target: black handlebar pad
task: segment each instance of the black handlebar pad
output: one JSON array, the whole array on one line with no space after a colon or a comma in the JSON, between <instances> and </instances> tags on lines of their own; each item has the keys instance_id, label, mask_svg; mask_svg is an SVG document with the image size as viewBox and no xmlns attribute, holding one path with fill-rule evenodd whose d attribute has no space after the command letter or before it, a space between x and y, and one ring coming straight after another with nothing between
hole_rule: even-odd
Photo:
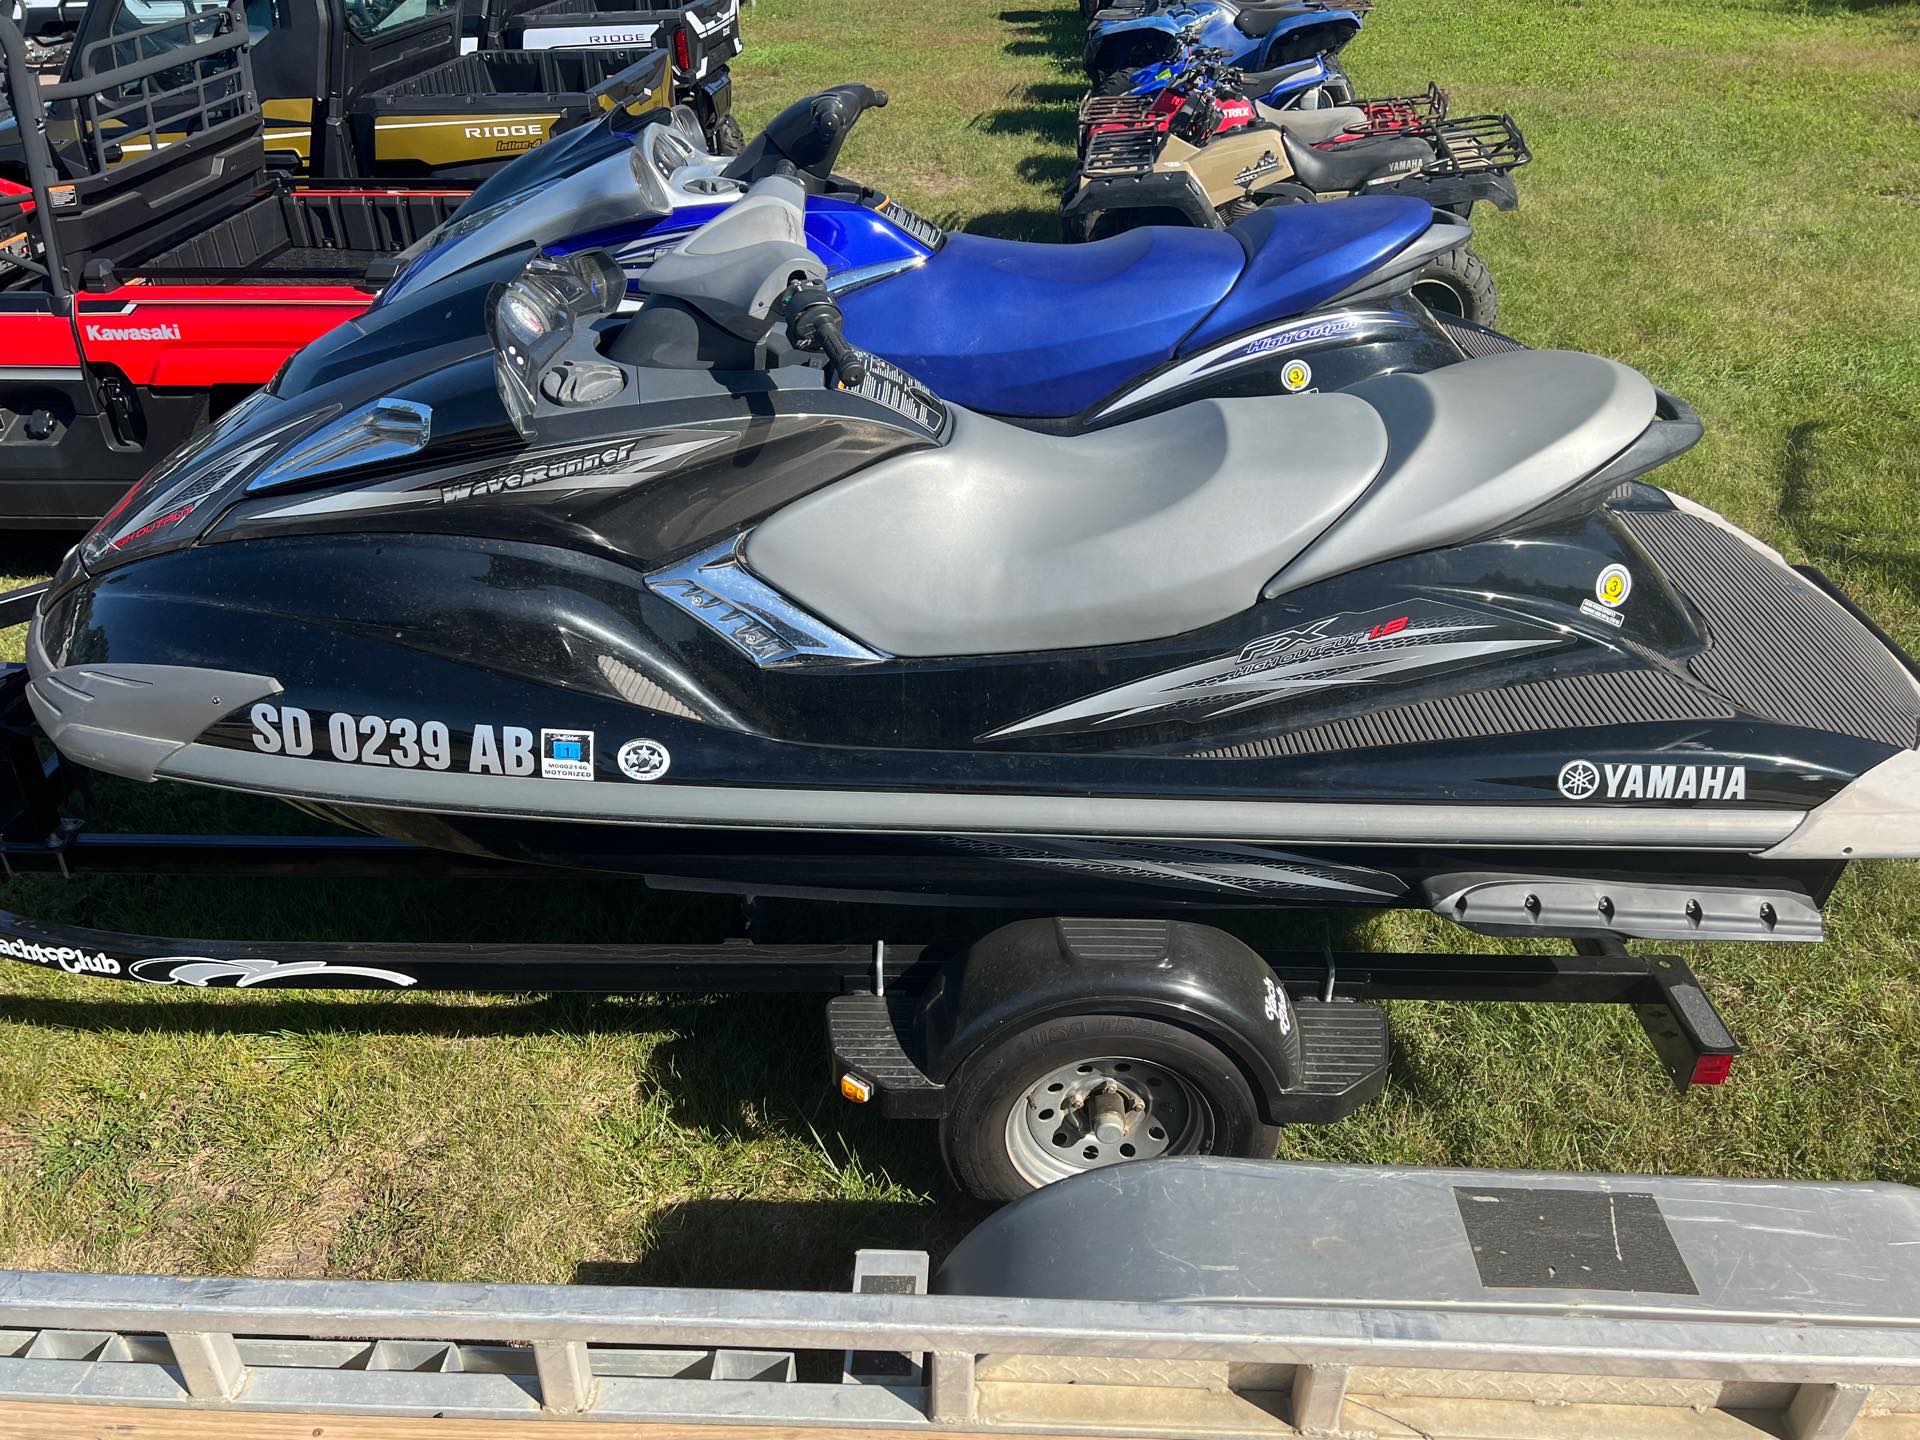
<instances>
[{"instance_id":1,"label":"black handlebar pad","mask_svg":"<svg viewBox=\"0 0 1920 1440\"><path fill-rule=\"evenodd\" d=\"M795 167L811 188L830 180L846 136L866 109L884 107L889 101L885 92L858 82L840 85L796 101L773 118L743 149L724 172L729 177L749 184L776 172L775 167L783 161Z\"/></svg>"}]
</instances>

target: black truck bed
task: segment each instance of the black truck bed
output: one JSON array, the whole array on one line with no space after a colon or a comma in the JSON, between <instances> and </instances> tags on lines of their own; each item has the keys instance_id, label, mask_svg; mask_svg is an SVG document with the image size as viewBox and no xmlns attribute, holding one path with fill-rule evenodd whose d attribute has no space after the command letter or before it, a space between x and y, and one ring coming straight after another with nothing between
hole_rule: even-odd
<instances>
[{"instance_id":1,"label":"black truck bed","mask_svg":"<svg viewBox=\"0 0 1920 1440\"><path fill-rule=\"evenodd\" d=\"M161 283L205 283L292 284L322 280L359 280L371 263L411 245L449 215L463 197L457 194L390 192L304 192L275 188L261 194L251 204L190 238L143 259L113 268L117 278L142 278Z\"/></svg>"},{"instance_id":2,"label":"black truck bed","mask_svg":"<svg viewBox=\"0 0 1920 1440\"><path fill-rule=\"evenodd\" d=\"M476 51L454 58L407 79L361 96L360 109L386 114L439 114L451 100L462 113L507 115L550 106L566 109L587 105L588 91L644 57L647 48Z\"/></svg>"}]
</instances>

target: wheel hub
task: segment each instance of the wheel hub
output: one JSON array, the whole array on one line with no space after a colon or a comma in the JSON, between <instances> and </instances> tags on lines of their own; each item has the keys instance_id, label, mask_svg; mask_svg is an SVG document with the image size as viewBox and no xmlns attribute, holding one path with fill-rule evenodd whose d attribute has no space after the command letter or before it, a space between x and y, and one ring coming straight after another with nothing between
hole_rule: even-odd
<instances>
[{"instance_id":1,"label":"wheel hub","mask_svg":"<svg viewBox=\"0 0 1920 1440\"><path fill-rule=\"evenodd\" d=\"M1205 1109L1185 1079L1155 1063L1128 1057L1105 1057L1066 1064L1043 1074L1030 1086L1008 1116L1008 1150L1015 1167L1030 1182L1039 1186L1084 1170L1172 1153L1191 1153L1200 1149Z\"/></svg>"}]
</instances>

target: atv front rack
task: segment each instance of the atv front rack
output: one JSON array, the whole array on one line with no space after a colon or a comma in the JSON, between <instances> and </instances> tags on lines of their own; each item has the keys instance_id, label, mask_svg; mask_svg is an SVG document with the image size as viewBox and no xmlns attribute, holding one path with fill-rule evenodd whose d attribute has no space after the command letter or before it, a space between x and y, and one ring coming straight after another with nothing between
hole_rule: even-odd
<instances>
[{"instance_id":1,"label":"atv front rack","mask_svg":"<svg viewBox=\"0 0 1920 1440\"><path fill-rule=\"evenodd\" d=\"M1107 178L1146 175L1151 172L1160 154L1166 132L1151 121L1097 131L1088 138L1080 174L1086 178Z\"/></svg>"}]
</instances>

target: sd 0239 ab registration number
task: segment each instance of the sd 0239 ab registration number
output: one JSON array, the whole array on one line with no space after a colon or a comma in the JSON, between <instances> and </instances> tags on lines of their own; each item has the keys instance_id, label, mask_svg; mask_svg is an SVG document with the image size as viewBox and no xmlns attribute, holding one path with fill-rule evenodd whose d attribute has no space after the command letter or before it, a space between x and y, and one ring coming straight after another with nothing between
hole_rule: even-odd
<instances>
[{"instance_id":1,"label":"sd 0239 ab registration number","mask_svg":"<svg viewBox=\"0 0 1920 1440\"><path fill-rule=\"evenodd\" d=\"M303 708L260 703L250 709L253 746L262 753L302 758L316 755L347 763L438 770L461 768L470 773L528 777L537 770L536 737L531 729L479 724L459 747L449 726L442 721L331 712L319 719Z\"/></svg>"}]
</instances>

